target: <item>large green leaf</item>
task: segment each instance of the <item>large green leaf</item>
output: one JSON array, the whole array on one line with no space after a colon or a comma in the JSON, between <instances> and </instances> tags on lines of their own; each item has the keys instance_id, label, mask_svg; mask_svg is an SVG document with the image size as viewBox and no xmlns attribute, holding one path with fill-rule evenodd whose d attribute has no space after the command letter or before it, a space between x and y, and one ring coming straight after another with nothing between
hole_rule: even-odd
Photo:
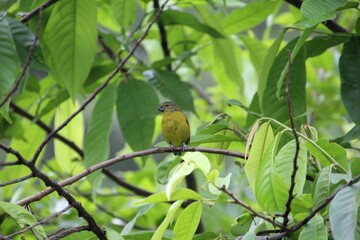
<instances>
[{"instance_id":1,"label":"large green leaf","mask_svg":"<svg viewBox=\"0 0 360 240\"><path fill-rule=\"evenodd\" d=\"M191 162L185 162L185 161L175 167L170 178L169 179L168 183L166 186L166 195L169 201L171 198L171 196L175 189L185 177L191 173L196 168L195 163Z\"/></svg>"},{"instance_id":2,"label":"large green leaf","mask_svg":"<svg viewBox=\"0 0 360 240\"><path fill-rule=\"evenodd\" d=\"M265 0L261 0L253 3L248 4L242 8L238 8L226 16L222 21L222 25L227 33L231 34L240 32L251 28L257 25L266 20L266 19L270 14L275 12L282 5L282 1L277 0L273 1Z\"/></svg>"},{"instance_id":3,"label":"large green leaf","mask_svg":"<svg viewBox=\"0 0 360 240\"><path fill-rule=\"evenodd\" d=\"M276 58L272 66L268 76L267 85L264 91L261 107L262 106L264 116L272 117L284 123L289 120L289 114L287 104L287 99L285 91L286 89L286 81L283 81L280 90L280 97L277 96L277 85L281 75L288 62L289 55L289 51L292 51L295 46L297 38L289 43L286 47L283 48ZM294 117L304 114L306 110L306 97L305 86L306 82L305 59L305 53L304 48L301 48L290 67L290 78L291 84L290 84L291 108ZM299 126L306 121L305 117L302 117L295 120L296 126Z\"/></svg>"},{"instance_id":4,"label":"large green leaf","mask_svg":"<svg viewBox=\"0 0 360 240\"><path fill-rule=\"evenodd\" d=\"M96 12L96 0L90 0L86 1L78 0L64 0L56 3L48 22L44 33L43 46L46 60L57 81L65 86L74 99L81 88L83 83L89 73L94 57L96 51L97 43Z\"/></svg>"},{"instance_id":5,"label":"large green leaf","mask_svg":"<svg viewBox=\"0 0 360 240\"><path fill-rule=\"evenodd\" d=\"M83 169L82 161L80 161L81 157L72 149L67 145L60 141L55 138L54 143L55 158L63 172L70 173L75 173ZM59 132L62 136L73 142L78 146L83 146L84 126L84 119L82 112L69 122L63 129L62 128ZM71 114L79 108L79 104L76 100L75 102L69 99L64 102L58 106L55 116L54 123L56 127L63 123Z\"/></svg>"},{"instance_id":6,"label":"large green leaf","mask_svg":"<svg viewBox=\"0 0 360 240\"><path fill-rule=\"evenodd\" d=\"M341 239L352 240L359 239L360 233L360 229L358 219L360 199L360 185L358 184L348 187L347 187L338 193L330 204L329 215L332 233L335 240L343 240Z\"/></svg>"},{"instance_id":7,"label":"large green leaf","mask_svg":"<svg viewBox=\"0 0 360 240\"><path fill-rule=\"evenodd\" d=\"M143 81L134 79L129 79L126 81L122 81L118 88L117 97L117 115L122 132L126 141L133 150L143 150L152 147L152 138L154 131L155 123L155 119L157 112L158 101L157 96L153 88Z\"/></svg>"},{"instance_id":8,"label":"large green leaf","mask_svg":"<svg viewBox=\"0 0 360 240\"><path fill-rule=\"evenodd\" d=\"M341 96L347 111L352 120L356 123L360 124L360 73L360 36L352 36L345 44L339 61L339 65L341 80Z\"/></svg>"},{"instance_id":9,"label":"large green leaf","mask_svg":"<svg viewBox=\"0 0 360 240\"><path fill-rule=\"evenodd\" d=\"M334 164L339 164L343 169L347 170L348 168L348 163L346 150L341 146L338 144L333 142L329 143L330 142L326 139L319 139L316 143L319 147L323 149L329 156L333 158L335 162L331 162L328 157L328 156L324 155L324 153L314 146L308 142L306 144L309 151L309 152L319 160L323 166L327 166L333 163Z\"/></svg>"},{"instance_id":10,"label":"large green leaf","mask_svg":"<svg viewBox=\"0 0 360 240\"><path fill-rule=\"evenodd\" d=\"M191 94L190 87L187 83L183 82L177 74L173 72L165 70L155 70L154 75L149 77L149 82L155 86L159 90L163 96L167 97L178 105L184 110L189 110L195 112L193 102L193 98Z\"/></svg>"},{"instance_id":11,"label":"large green leaf","mask_svg":"<svg viewBox=\"0 0 360 240\"><path fill-rule=\"evenodd\" d=\"M258 202L261 207L267 212L274 213L285 210L285 204L288 198L288 188L282 178L279 174L274 164L275 157L280 138L281 135L277 135L271 146L269 146L260 162L259 169L256 177L255 188L255 195Z\"/></svg>"},{"instance_id":12,"label":"large green leaf","mask_svg":"<svg viewBox=\"0 0 360 240\"><path fill-rule=\"evenodd\" d=\"M306 224L304 228L301 232L298 239L301 240L315 239L318 240L327 240L328 238L327 229L324 223L324 220L321 215L318 214L313 218Z\"/></svg>"},{"instance_id":13,"label":"large green leaf","mask_svg":"<svg viewBox=\"0 0 360 240\"><path fill-rule=\"evenodd\" d=\"M162 13L160 18L163 24L168 25L184 25L190 27L199 32L202 32L208 34L213 37L216 38L220 38L224 36L215 29L210 26L200 22L194 15L189 13L173 10L167 10L163 12Z\"/></svg>"},{"instance_id":14,"label":"large green leaf","mask_svg":"<svg viewBox=\"0 0 360 240\"><path fill-rule=\"evenodd\" d=\"M191 240L193 237L197 228L201 218L202 208L202 203L199 201L192 203L183 210L176 222L174 228L174 239L183 240Z\"/></svg>"},{"instance_id":15,"label":"large green leaf","mask_svg":"<svg viewBox=\"0 0 360 240\"><path fill-rule=\"evenodd\" d=\"M246 173L249 184L255 194L255 184L257 179L256 178L258 174L259 168L261 162L264 157L265 153L270 146L273 142L274 141L274 137L272 129L270 124L268 123L263 123L256 134L252 143L252 147L250 151L249 156L246 162L245 167L245 173Z\"/></svg>"},{"instance_id":16,"label":"large green leaf","mask_svg":"<svg viewBox=\"0 0 360 240\"><path fill-rule=\"evenodd\" d=\"M131 1L125 0L111 0L111 6L115 17L120 26L126 30L133 24L136 18L136 2L135 0Z\"/></svg>"},{"instance_id":17,"label":"large green leaf","mask_svg":"<svg viewBox=\"0 0 360 240\"><path fill-rule=\"evenodd\" d=\"M314 26L319 23L323 22L330 19L334 19L336 16L335 11L340 7L346 4L348 2L345 0L308 0L303 2L301 6L302 17L296 24L297 27L304 27L309 28Z\"/></svg>"},{"instance_id":18,"label":"large green leaf","mask_svg":"<svg viewBox=\"0 0 360 240\"><path fill-rule=\"evenodd\" d=\"M167 214L165 218L158 228L157 229L151 239L152 240L161 240L168 226L175 216L175 214L179 209L180 208L183 201L177 201L173 203L169 209Z\"/></svg>"},{"instance_id":19,"label":"large green leaf","mask_svg":"<svg viewBox=\"0 0 360 240\"><path fill-rule=\"evenodd\" d=\"M284 181L289 188L291 181L291 176L293 172L293 161L295 153L295 140L288 143L283 147L280 150L275 159L275 166L280 176ZM297 165L298 169L296 173L295 180L295 184L294 193L298 194L302 194L306 179L307 167L307 152L306 145L304 141L300 140L300 148L297 160Z\"/></svg>"},{"instance_id":20,"label":"large green leaf","mask_svg":"<svg viewBox=\"0 0 360 240\"><path fill-rule=\"evenodd\" d=\"M109 84L103 91L97 101L92 113L90 121L90 125L85 139L84 150L84 163L85 167L88 167L98 163L104 161L108 158L110 149L110 143L109 138L112 125L112 115L116 98L116 88L115 84ZM102 178L99 171L94 173L87 178L93 184L93 194L98 190L95 186L99 186Z\"/></svg>"},{"instance_id":21,"label":"large green leaf","mask_svg":"<svg viewBox=\"0 0 360 240\"><path fill-rule=\"evenodd\" d=\"M0 74L0 102L3 100L10 90L18 75L20 71L20 65L14 42L12 37L10 28L8 22L5 18L0 15Z\"/></svg>"},{"instance_id":22,"label":"large green leaf","mask_svg":"<svg viewBox=\"0 0 360 240\"><path fill-rule=\"evenodd\" d=\"M17 223L18 225L23 227L28 225L31 226L37 223L35 216L21 206L7 202L0 202L0 208L5 212L11 216ZM35 235L37 239L47 239L47 237L43 228L42 225L37 225L36 227L32 228L32 231Z\"/></svg>"},{"instance_id":23,"label":"large green leaf","mask_svg":"<svg viewBox=\"0 0 360 240\"><path fill-rule=\"evenodd\" d=\"M315 186L313 193L313 207L315 208L324 200L328 197L330 193L331 187L330 175L332 170L332 166L331 165L322 169L318 176L317 175Z\"/></svg>"},{"instance_id":24,"label":"large green leaf","mask_svg":"<svg viewBox=\"0 0 360 240\"><path fill-rule=\"evenodd\" d=\"M329 35L327 36L319 36L314 38L310 40L305 43L306 51L306 58L313 57L320 55L328 49L337 45L341 44L349 39L349 36L343 35Z\"/></svg>"}]
</instances>

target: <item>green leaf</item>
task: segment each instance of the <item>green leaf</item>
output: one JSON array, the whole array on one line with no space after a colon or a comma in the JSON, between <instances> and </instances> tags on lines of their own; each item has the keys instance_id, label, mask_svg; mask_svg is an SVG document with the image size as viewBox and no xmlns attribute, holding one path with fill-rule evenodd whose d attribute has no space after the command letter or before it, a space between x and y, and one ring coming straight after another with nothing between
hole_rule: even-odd
<instances>
[{"instance_id":1,"label":"green leaf","mask_svg":"<svg viewBox=\"0 0 360 240\"><path fill-rule=\"evenodd\" d=\"M216 239L217 235L213 232L206 232L198 234L193 237L193 240L209 240Z\"/></svg>"},{"instance_id":2,"label":"green leaf","mask_svg":"<svg viewBox=\"0 0 360 240\"><path fill-rule=\"evenodd\" d=\"M336 46L345 42L349 39L349 36L339 35L330 35L326 36L322 36L316 37L310 40L305 43L306 51L306 58L315 57L319 55L320 55L330 48Z\"/></svg>"},{"instance_id":3,"label":"green leaf","mask_svg":"<svg viewBox=\"0 0 360 240\"><path fill-rule=\"evenodd\" d=\"M97 44L96 9L96 0L85 1L79 0L64 0L59 2L55 5L45 29L43 43L45 57L49 66L57 81L65 86L73 99L81 89L83 83L88 75L95 55Z\"/></svg>"},{"instance_id":4,"label":"green leaf","mask_svg":"<svg viewBox=\"0 0 360 240\"><path fill-rule=\"evenodd\" d=\"M146 149L152 147L152 138L154 131L155 123L155 119L157 112L158 100L155 92L146 82L134 79L128 79L128 81L122 81L118 87L117 104L117 114L121 130L127 143L134 151Z\"/></svg>"},{"instance_id":5,"label":"green leaf","mask_svg":"<svg viewBox=\"0 0 360 240\"><path fill-rule=\"evenodd\" d=\"M261 105L262 103L263 95L266 88L268 79L268 75L270 71L274 61L275 60L279 50L282 41L285 35L286 31L286 29L285 29L280 32L280 33L269 49L266 56L265 55L264 61L262 65L263 66L260 72L259 77L258 91L258 95L260 102Z\"/></svg>"},{"instance_id":6,"label":"green leaf","mask_svg":"<svg viewBox=\"0 0 360 240\"><path fill-rule=\"evenodd\" d=\"M199 32L202 32L207 34L214 38L220 38L225 37L215 29L208 25L200 22L194 15L189 13L173 10L165 10L167 11L163 11L160 18L161 22L165 25L182 25L190 27Z\"/></svg>"},{"instance_id":7,"label":"green leaf","mask_svg":"<svg viewBox=\"0 0 360 240\"><path fill-rule=\"evenodd\" d=\"M276 58L272 66L268 76L267 85L264 92L261 105L264 112L263 115L276 119L281 122L285 123L289 120L289 116L287 104L287 100L285 91L286 87L285 81L283 81L280 91L280 98L277 97L277 84L284 69L288 62L289 51L292 51L297 41L298 40L293 40L285 47L284 47ZM297 55L291 65L290 72L290 76L291 82L290 86L291 106L292 112L294 117L300 116L306 112L306 95L305 86L306 82L305 59L305 52L303 47ZM306 122L305 116L295 120L296 126L298 126Z\"/></svg>"},{"instance_id":8,"label":"green leaf","mask_svg":"<svg viewBox=\"0 0 360 240\"><path fill-rule=\"evenodd\" d=\"M0 74L0 103L9 92L18 75L20 71L20 64L13 39L11 33L10 27L6 19L0 16Z\"/></svg>"},{"instance_id":9,"label":"green leaf","mask_svg":"<svg viewBox=\"0 0 360 240\"><path fill-rule=\"evenodd\" d=\"M199 134L201 135L197 135L191 136L191 138L190 145L194 145L195 146L200 144L209 143L226 142L241 141L241 140L238 136L234 136L218 134L213 134L215 135L209 134Z\"/></svg>"},{"instance_id":10,"label":"green leaf","mask_svg":"<svg viewBox=\"0 0 360 240\"><path fill-rule=\"evenodd\" d=\"M281 135L277 135L271 146L268 147L264 155L261 160L256 178L255 187L255 195L257 200L259 204L264 210L269 212L274 213L285 210L285 204L288 198L288 188L282 178L277 171L274 162L275 156Z\"/></svg>"},{"instance_id":11,"label":"green leaf","mask_svg":"<svg viewBox=\"0 0 360 240\"><path fill-rule=\"evenodd\" d=\"M277 0L273 1L261 0L248 4L244 7L235 9L223 19L221 23L227 33L232 34L240 32L251 28L261 23L266 20L266 19L271 13L275 13L281 5L282 1Z\"/></svg>"},{"instance_id":12,"label":"green leaf","mask_svg":"<svg viewBox=\"0 0 360 240\"><path fill-rule=\"evenodd\" d=\"M173 159L167 159L160 162L157 168L156 173L156 179L158 183L164 185L168 183L168 179L170 171L178 164L180 163L181 159L180 157ZM167 144L165 147L166 147L169 145Z\"/></svg>"},{"instance_id":13,"label":"green leaf","mask_svg":"<svg viewBox=\"0 0 360 240\"><path fill-rule=\"evenodd\" d=\"M341 80L341 95L346 109L350 117L355 123L359 124L360 122L360 67L360 36L352 36L345 44L339 61L339 65Z\"/></svg>"},{"instance_id":14,"label":"green leaf","mask_svg":"<svg viewBox=\"0 0 360 240\"><path fill-rule=\"evenodd\" d=\"M183 210L176 222L174 228L174 239L181 240L190 240L192 239L199 224L201 218L202 208L202 203L199 201L192 203Z\"/></svg>"},{"instance_id":15,"label":"green leaf","mask_svg":"<svg viewBox=\"0 0 360 240\"><path fill-rule=\"evenodd\" d=\"M235 83L242 89L243 89L244 81L241 74L238 63L237 58L235 55L235 52L233 48L235 48L233 41L229 39L213 39L212 42L214 53L213 55L217 64L222 64L224 68L225 73L228 77L230 79Z\"/></svg>"},{"instance_id":16,"label":"green leaf","mask_svg":"<svg viewBox=\"0 0 360 240\"><path fill-rule=\"evenodd\" d=\"M230 184L231 176L233 174L229 173L224 177L217 177L214 182L213 184L209 184L209 190L212 194L216 195L220 195L222 192L216 187L223 187L228 188Z\"/></svg>"},{"instance_id":17,"label":"green leaf","mask_svg":"<svg viewBox=\"0 0 360 240\"><path fill-rule=\"evenodd\" d=\"M175 215L175 214L179 209L181 206L183 202L184 201L177 201L173 203L169 209L167 214L165 218L158 228L157 229L151 239L152 240L161 240L168 226L173 219Z\"/></svg>"},{"instance_id":18,"label":"green leaf","mask_svg":"<svg viewBox=\"0 0 360 240\"><path fill-rule=\"evenodd\" d=\"M318 176L317 176L315 184L316 184L313 193L313 207L315 208L330 195L331 185L330 177L332 169L331 165L322 169Z\"/></svg>"},{"instance_id":19,"label":"green leaf","mask_svg":"<svg viewBox=\"0 0 360 240\"><path fill-rule=\"evenodd\" d=\"M320 161L323 166L327 166L333 163L333 164L337 164L343 167L343 169L348 170L348 162L346 154L346 150L338 144L333 142L331 143L326 139L320 139L315 143L332 157L335 161L336 162L331 162L326 155L317 148L308 142L307 143L307 147L310 153Z\"/></svg>"},{"instance_id":20,"label":"green leaf","mask_svg":"<svg viewBox=\"0 0 360 240\"><path fill-rule=\"evenodd\" d=\"M195 112L193 101L193 98L191 94L190 87L187 83L183 82L177 74L173 72L165 70L154 70L156 71L146 72L149 76L148 81L153 85L160 91L162 95L176 103L180 107L184 110L189 110Z\"/></svg>"},{"instance_id":21,"label":"green leaf","mask_svg":"<svg viewBox=\"0 0 360 240\"><path fill-rule=\"evenodd\" d=\"M120 26L126 30L133 24L136 18L136 2L135 0L131 1L125 0L111 0L111 6L115 17Z\"/></svg>"},{"instance_id":22,"label":"green leaf","mask_svg":"<svg viewBox=\"0 0 360 240\"><path fill-rule=\"evenodd\" d=\"M175 167L172 174L166 187L166 195L169 201L171 198L171 196L174 191L175 187L183 180L185 176L189 175L195 168L195 164L191 162L182 162L182 163Z\"/></svg>"},{"instance_id":23,"label":"green leaf","mask_svg":"<svg viewBox=\"0 0 360 240\"><path fill-rule=\"evenodd\" d=\"M241 35L241 40L245 45L249 52L251 61L257 73L261 73L263 66L264 68L264 60L267 53L267 49L265 45L260 41L254 37L250 37L246 35ZM269 65L267 61L265 65Z\"/></svg>"},{"instance_id":24,"label":"green leaf","mask_svg":"<svg viewBox=\"0 0 360 240\"><path fill-rule=\"evenodd\" d=\"M55 139L54 144L55 158L63 172L70 173L75 173L83 169L82 161L80 161L81 157L75 151L65 144L59 140ZM73 142L78 146L83 146L84 124L83 113L81 112L70 122L62 129L59 132L60 135ZM70 99L59 105L56 111L54 122L56 127L63 123L71 114L79 108L79 103Z\"/></svg>"},{"instance_id":25,"label":"green leaf","mask_svg":"<svg viewBox=\"0 0 360 240\"><path fill-rule=\"evenodd\" d=\"M306 224L304 228L301 232L298 239L301 240L315 239L318 240L327 240L328 238L327 229L324 223L324 220L321 215L317 214Z\"/></svg>"},{"instance_id":26,"label":"green leaf","mask_svg":"<svg viewBox=\"0 0 360 240\"><path fill-rule=\"evenodd\" d=\"M37 221L35 217L30 212L26 210L22 207L8 202L4 202L0 201L0 208L5 212L11 216L17 223L18 225L22 227L27 226L31 226L37 223ZM41 225L39 225L33 228L32 227L32 231L35 235L37 239L47 239L47 237L43 228Z\"/></svg>"},{"instance_id":27,"label":"green leaf","mask_svg":"<svg viewBox=\"0 0 360 240\"><path fill-rule=\"evenodd\" d=\"M332 233L334 239L338 239L355 240L360 236L358 219L360 199L360 184L356 184L349 187L347 187L338 193L330 204L329 215Z\"/></svg>"},{"instance_id":28,"label":"green leaf","mask_svg":"<svg viewBox=\"0 0 360 240\"><path fill-rule=\"evenodd\" d=\"M116 88L115 84L109 84L102 92L98 99L91 115L89 128L85 138L84 151L84 163L85 167L89 167L93 165L104 161L108 158L110 149L110 132L112 125L112 116L115 102L116 98ZM91 174L87 179L92 184L93 188L92 189L94 195L98 189L94 186L99 186L102 180L102 177L100 171Z\"/></svg>"},{"instance_id":29,"label":"green leaf","mask_svg":"<svg viewBox=\"0 0 360 240\"><path fill-rule=\"evenodd\" d=\"M300 27L305 27L307 28L312 27L318 24L327 20L334 19L336 16L335 12L339 8L345 5L348 2L345 0L306 0L308 1L304 1L301 7L302 18L296 23L295 22L295 26Z\"/></svg>"},{"instance_id":30,"label":"green leaf","mask_svg":"<svg viewBox=\"0 0 360 240\"><path fill-rule=\"evenodd\" d=\"M292 140L283 147L280 150L275 159L275 165L276 169L280 176L284 181L287 186L290 187L291 180L291 176L293 172L293 161L295 153L296 143L295 145L295 140ZM296 173L295 180L295 184L294 193L298 194L302 194L306 179L307 167L307 151L305 141L299 140L300 148L297 160L297 165L298 169Z\"/></svg>"},{"instance_id":31,"label":"green leaf","mask_svg":"<svg viewBox=\"0 0 360 240\"><path fill-rule=\"evenodd\" d=\"M273 142L274 138L273 132L270 124L269 123L265 123L260 126L260 127L256 134L252 143L252 147L250 151L249 156L246 162L245 167L245 173L246 173L249 184L254 193L255 193L255 187L256 177L258 174L260 164L267 150Z\"/></svg>"},{"instance_id":32,"label":"green leaf","mask_svg":"<svg viewBox=\"0 0 360 240\"><path fill-rule=\"evenodd\" d=\"M131 221L126 224L121 232L121 235L126 235L130 233L130 232L133 228L137 220L140 216L142 216L147 213L150 209L154 207L154 205L152 204L147 205L141 206L137 208L137 212L135 216Z\"/></svg>"},{"instance_id":33,"label":"green leaf","mask_svg":"<svg viewBox=\"0 0 360 240\"><path fill-rule=\"evenodd\" d=\"M175 190L171 195L170 201L185 200L201 200L202 196L196 192L190 189L184 188L180 188L176 190ZM167 197L165 192L159 192L161 193L156 193L151 195L144 199L138 201L133 204L136 206L140 206L138 205L157 203L168 202L169 200Z\"/></svg>"},{"instance_id":34,"label":"green leaf","mask_svg":"<svg viewBox=\"0 0 360 240\"><path fill-rule=\"evenodd\" d=\"M185 161L189 163L194 163L196 168L200 169L204 175L205 176L207 176L211 168L211 165L209 160L206 155L200 152L188 152L181 158Z\"/></svg>"}]
</instances>

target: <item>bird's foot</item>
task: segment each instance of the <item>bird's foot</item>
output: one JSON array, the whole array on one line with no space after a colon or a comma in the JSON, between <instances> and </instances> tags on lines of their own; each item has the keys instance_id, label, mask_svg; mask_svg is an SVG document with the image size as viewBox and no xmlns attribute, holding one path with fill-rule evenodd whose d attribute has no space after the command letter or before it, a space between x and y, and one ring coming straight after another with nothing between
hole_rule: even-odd
<instances>
[{"instance_id":1,"label":"bird's foot","mask_svg":"<svg viewBox=\"0 0 360 240\"><path fill-rule=\"evenodd\" d=\"M174 152L174 148L173 145L170 144L169 147L170 151L173 152Z\"/></svg>"}]
</instances>

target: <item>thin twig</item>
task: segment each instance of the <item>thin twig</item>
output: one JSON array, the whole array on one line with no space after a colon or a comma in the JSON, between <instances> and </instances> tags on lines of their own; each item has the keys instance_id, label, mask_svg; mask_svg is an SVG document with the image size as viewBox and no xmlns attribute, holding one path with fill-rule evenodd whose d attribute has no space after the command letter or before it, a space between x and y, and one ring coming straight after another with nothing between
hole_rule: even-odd
<instances>
[{"instance_id":1,"label":"thin twig","mask_svg":"<svg viewBox=\"0 0 360 240\"><path fill-rule=\"evenodd\" d=\"M90 227L88 226L78 226L80 227L76 227L69 229L68 229L61 231L49 236L48 240L56 240L61 239L74 233L80 232L83 231L89 231L90 229Z\"/></svg>"},{"instance_id":2,"label":"thin twig","mask_svg":"<svg viewBox=\"0 0 360 240\"><path fill-rule=\"evenodd\" d=\"M24 24L28 22L31 18L38 14L42 11L49 7L53 4L59 0L49 0L49 1L41 5L25 15L25 17L24 15L20 21L21 22Z\"/></svg>"},{"instance_id":3,"label":"thin twig","mask_svg":"<svg viewBox=\"0 0 360 240\"><path fill-rule=\"evenodd\" d=\"M38 37L40 29L41 23L42 25L43 16L40 10L39 20L36 28L34 41L33 42L29 50L29 52L26 59L24 64L20 75L15 82L12 88L5 97L0 103L0 108L6 103L11 96L17 89L22 79L24 78L26 71L28 68L30 64L33 54L34 51L38 41Z\"/></svg>"},{"instance_id":4,"label":"thin twig","mask_svg":"<svg viewBox=\"0 0 360 240\"><path fill-rule=\"evenodd\" d=\"M285 203L286 208L285 212L283 215L283 225L285 226L288 224L289 220L289 216L291 209L291 204L294 198L295 198L294 194L293 194L296 182L296 175L298 168L297 162L300 149L300 144L294 122L293 115L291 107L291 103L290 86L291 82L290 78L291 62L291 53L289 50L288 57L288 66L289 66L286 77L286 90L287 104L289 117L290 121L290 125L292 130L293 135L295 139L296 146L295 153L293 160L293 170L291 176L289 192L289 195L286 204Z\"/></svg>"},{"instance_id":5,"label":"thin twig","mask_svg":"<svg viewBox=\"0 0 360 240\"><path fill-rule=\"evenodd\" d=\"M103 169L114 164L125 160L153 154L170 153L173 151L168 148L150 148L152 149L143 150L122 155L102 162L89 167L87 169L80 173L57 183L62 187L69 185L98 170ZM217 154L221 154L241 158L245 158L244 153L230 151L228 150L207 148L197 147L187 147L184 152L197 152L195 151ZM18 205L27 205L32 202L41 200L44 197L55 191L52 187L48 187L42 191L35 194L31 196L17 202ZM177 147L179 148L174 148L175 151L182 151L182 147Z\"/></svg>"},{"instance_id":6,"label":"thin twig","mask_svg":"<svg viewBox=\"0 0 360 240\"><path fill-rule=\"evenodd\" d=\"M148 34L151 28L155 23L159 17L165 6L169 0L166 0L161 6L153 19L145 30L143 34L136 42L134 47L129 53L119 64L116 68L100 86L88 97L74 113L61 124L50 133L46 137L37 149L31 161L35 163L40 154L43 149L54 135L62 129L76 116L85 109L88 104L101 92L123 67L135 52L135 51Z\"/></svg>"},{"instance_id":7,"label":"thin twig","mask_svg":"<svg viewBox=\"0 0 360 240\"><path fill-rule=\"evenodd\" d=\"M282 224L276 221L271 217L261 214L255 210L249 205L239 199L223 185L223 186L217 188L221 191L225 193L234 200L235 203L243 207L252 213L253 215L258 217L270 223L274 226L278 227L281 229L285 229L285 226Z\"/></svg>"},{"instance_id":8,"label":"thin twig","mask_svg":"<svg viewBox=\"0 0 360 240\"><path fill-rule=\"evenodd\" d=\"M149 196L153 193L140 188L136 186L130 184L122 180L121 178L117 177L108 170L105 167L103 170L102 168L102 173L103 173L109 178L120 186L121 186L139 196L143 196L145 197Z\"/></svg>"},{"instance_id":9,"label":"thin twig","mask_svg":"<svg viewBox=\"0 0 360 240\"><path fill-rule=\"evenodd\" d=\"M73 206L69 205L67 207L56 213L34 224L19 231L11 234L7 236L6 237L10 238L23 233L34 228L35 227L39 225L47 222L52 219L57 217L69 210L69 209Z\"/></svg>"},{"instance_id":10,"label":"thin twig","mask_svg":"<svg viewBox=\"0 0 360 240\"><path fill-rule=\"evenodd\" d=\"M0 188L3 187L18 183L22 182L23 181L27 180L34 177L33 173L31 173L27 175L22 177L11 180L7 182L1 183L0 184Z\"/></svg>"},{"instance_id":11,"label":"thin twig","mask_svg":"<svg viewBox=\"0 0 360 240\"><path fill-rule=\"evenodd\" d=\"M161 45L164 57L165 58L170 58L170 50L168 45L167 34L165 27L161 19L160 18L158 22L157 20L158 29L159 27L160 39ZM153 6L155 10L155 11L159 9L160 5L159 4L159 0L153 0ZM170 63L166 65L167 69L171 71L172 69L171 63Z\"/></svg>"}]
</instances>

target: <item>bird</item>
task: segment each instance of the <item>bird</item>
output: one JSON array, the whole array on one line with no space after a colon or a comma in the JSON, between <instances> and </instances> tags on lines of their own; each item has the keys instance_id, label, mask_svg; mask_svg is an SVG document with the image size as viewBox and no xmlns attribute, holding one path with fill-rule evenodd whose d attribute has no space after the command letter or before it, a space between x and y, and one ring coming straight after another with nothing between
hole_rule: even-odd
<instances>
[{"instance_id":1,"label":"bird","mask_svg":"<svg viewBox=\"0 0 360 240\"><path fill-rule=\"evenodd\" d=\"M174 147L182 147L183 152L190 141L190 128L188 120L186 116L182 111L179 106L172 102L167 101L160 104L158 110L162 116L162 123L161 123L163 139L168 143L171 151L174 151ZM180 156L182 152L174 152L174 155Z\"/></svg>"}]
</instances>

